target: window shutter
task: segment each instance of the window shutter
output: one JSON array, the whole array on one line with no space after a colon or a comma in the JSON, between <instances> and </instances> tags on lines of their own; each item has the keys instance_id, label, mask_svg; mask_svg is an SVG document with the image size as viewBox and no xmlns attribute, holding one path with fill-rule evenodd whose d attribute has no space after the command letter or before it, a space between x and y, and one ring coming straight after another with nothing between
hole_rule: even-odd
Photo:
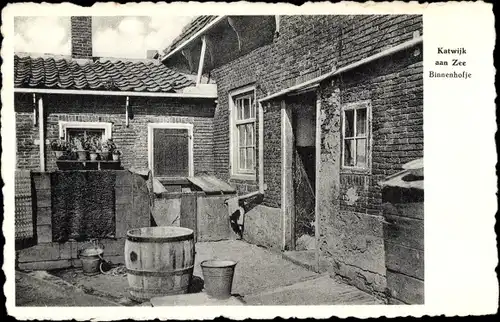
<instances>
[{"instance_id":1,"label":"window shutter","mask_svg":"<svg viewBox=\"0 0 500 322\"><path fill-rule=\"evenodd\" d=\"M185 177L189 176L189 134L187 129L163 129L159 128L154 130L153 135L153 150L154 154L153 158L154 172L154 176L165 177Z\"/></svg>"}]
</instances>

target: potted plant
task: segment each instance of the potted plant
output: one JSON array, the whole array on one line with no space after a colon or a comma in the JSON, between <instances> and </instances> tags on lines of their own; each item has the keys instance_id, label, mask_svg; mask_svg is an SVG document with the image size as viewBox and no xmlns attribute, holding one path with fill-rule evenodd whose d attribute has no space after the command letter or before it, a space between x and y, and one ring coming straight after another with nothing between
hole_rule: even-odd
<instances>
[{"instance_id":1,"label":"potted plant","mask_svg":"<svg viewBox=\"0 0 500 322\"><path fill-rule=\"evenodd\" d=\"M59 138L52 141L50 145L52 150L53 150L57 159L59 159L67 152L68 148L68 144L63 138Z\"/></svg>"},{"instance_id":2,"label":"potted plant","mask_svg":"<svg viewBox=\"0 0 500 322\"><path fill-rule=\"evenodd\" d=\"M113 161L119 161L120 159L121 151L117 149L114 149L112 153Z\"/></svg>"},{"instance_id":3,"label":"potted plant","mask_svg":"<svg viewBox=\"0 0 500 322\"><path fill-rule=\"evenodd\" d=\"M76 153L77 153L79 162L80 161L84 161L87 160L87 152L84 147L84 142L78 138L74 138L72 141L72 151Z\"/></svg>"},{"instance_id":4,"label":"potted plant","mask_svg":"<svg viewBox=\"0 0 500 322\"><path fill-rule=\"evenodd\" d=\"M116 146L111 138L101 143L100 156L102 161L103 160L108 160L109 158L109 154L113 152L116 148Z\"/></svg>"},{"instance_id":5,"label":"potted plant","mask_svg":"<svg viewBox=\"0 0 500 322\"><path fill-rule=\"evenodd\" d=\"M85 148L88 150L90 155L90 159L93 161L97 160L98 152L100 148L100 145L98 139L94 137L91 137L87 139Z\"/></svg>"}]
</instances>

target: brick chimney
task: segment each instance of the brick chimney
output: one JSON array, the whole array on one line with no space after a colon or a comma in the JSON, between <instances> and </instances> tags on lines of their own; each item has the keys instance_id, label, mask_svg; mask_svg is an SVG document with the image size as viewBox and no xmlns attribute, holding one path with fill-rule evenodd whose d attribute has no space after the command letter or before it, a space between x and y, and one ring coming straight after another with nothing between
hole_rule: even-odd
<instances>
[{"instance_id":1,"label":"brick chimney","mask_svg":"<svg viewBox=\"0 0 500 322\"><path fill-rule=\"evenodd\" d=\"M85 58L89 59L93 57L92 48L92 17L86 16L71 16L71 42L72 58Z\"/></svg>"}]
</instances>

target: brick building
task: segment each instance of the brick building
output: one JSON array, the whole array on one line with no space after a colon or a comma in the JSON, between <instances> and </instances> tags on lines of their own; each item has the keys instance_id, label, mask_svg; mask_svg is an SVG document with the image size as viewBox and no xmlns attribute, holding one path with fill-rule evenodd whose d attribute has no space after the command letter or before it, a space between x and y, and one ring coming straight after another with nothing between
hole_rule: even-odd
<instances>
[{"instance_id":1,"label":"brick building","mask_svg":"<svg viewBox=\"0 0 500 322\"><path fill-rule=\"evenodd\" d=\"M215 175L228 181L243 194L261 196L246 206L243 238L251 242L286 251L302 250L303 255L312 257L318 271L328 271L369 292L382 296L386 290L386 272L382 212L382 193L378 182L400 170L403 164L423 156L422 17L409 15L321 16L205 16L196 18L165 51L161 59L168 67L207 75L217 83L218 103L214 113L213 151Z\"/></svg>"},{"instance_id":2,"label":"brick building","mask_svg":"<svg viewBox=\"0 0 500 322\"><path fill-rule=\"evenodd\" d=\"M135 60L92 57L92 21L91 17L71 17L72 57L59 57L44 55L38 57L23 53L15 53L14 68L17 153L16 168L46 171L57 170L56 159L50 148L50 142L61 137L68 140L77 135L95 135L103 139L111 138L122 152L121 163L124 168L156 168L157 175L179 176L213 172L213 121L215 109L215 85L207 83L197 89L193 77L173 71L153 59ZM171 149L177 149L177 158L184 158L176 167L177 173L166 173L166 163L154 162L173 154ZM171 133L183 135L178 141L170 140L167 145L158 142ZM168 163L171 168L177 161L170 157ZM187 141L179 149L176 143Z\"/></svg>"}]
</instances>

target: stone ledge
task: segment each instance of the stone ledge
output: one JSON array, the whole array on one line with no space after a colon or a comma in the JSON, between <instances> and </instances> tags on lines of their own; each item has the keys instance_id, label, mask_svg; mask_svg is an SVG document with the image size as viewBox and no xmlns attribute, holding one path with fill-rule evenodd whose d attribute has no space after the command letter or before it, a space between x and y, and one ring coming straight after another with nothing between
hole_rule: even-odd
<instances>
[{"instance_id":1,"label":"stone ledge","mask_svg":"<svg viewBox=\"0 0 500 322\"><path fill-rule=\"evenodd\" d=\"M38 270L50 270L68 268L72 266L71 260L56 260L52 261L45 261L27 262L19 263L17 267L21 270L27 271Z\"/></svg>"}]
</instances>

